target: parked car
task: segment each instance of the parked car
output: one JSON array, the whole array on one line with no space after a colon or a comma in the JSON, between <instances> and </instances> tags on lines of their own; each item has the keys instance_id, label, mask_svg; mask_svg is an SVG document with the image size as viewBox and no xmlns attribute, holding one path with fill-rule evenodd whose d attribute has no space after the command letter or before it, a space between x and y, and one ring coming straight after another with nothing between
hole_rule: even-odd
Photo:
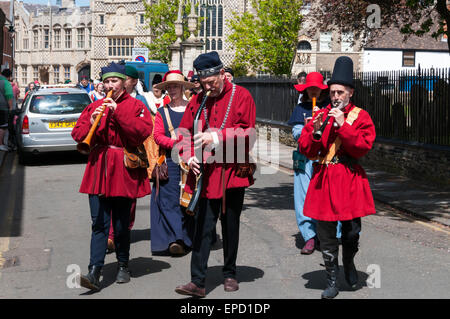
<instances>
[{"instance_id":1,"label":"parked car","mask_svg":"<svg viewBox=\"0 0 450 319\"><path fill-rule=\"evenodd\" d=\"M42 87L31 92L27 96L23 103L16 124L17 149L19 158L19 163L23 164L31 160L33 156L43 152L64 151L71 151L76 150L76 143L71 136L71 132L83 110L92 102L86 91L81 89L64 85L50 87Z\"/></svg>"}]
</instances>

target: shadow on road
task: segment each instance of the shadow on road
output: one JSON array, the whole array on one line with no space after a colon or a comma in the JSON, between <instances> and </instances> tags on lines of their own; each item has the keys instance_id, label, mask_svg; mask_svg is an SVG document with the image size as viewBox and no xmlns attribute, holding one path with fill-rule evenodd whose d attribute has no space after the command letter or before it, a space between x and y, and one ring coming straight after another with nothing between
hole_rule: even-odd
<instances>
[{"instance_id":1,"label":"shadow on road","mask_svg":"<svg viewBox=\"0 0 450 319\"><path fill-rule=\"evenodd\" d=\"M308 281L305 285L305 288L319 290L324 290L326 287L326 272L324 268L323 270L319 270L303 274L302 278ZM344 270L341 265L339 273L338 282L339 291L354 291L348 285L345 280L344 275ZM362 287L366 287L367 285L366 281L369 276L364 272L358 271L358 286L356 290L362 289Z\"/></svg>"},{"instance_id":2,"label":"shadow on road","mask_svg":"<svg viewBox=\"0 0 450 319\"><path fill-rule=\"evenodd\" d=\"M151 230L149 229L141 229L137 230L133 229L131 230L131 234L130 243L133 244L142 241L150 241L151 235Z\"/></svg>"},{"instance_id":3,"label":"shadow on road","mask_svg":"<svg viewBox=\"0 0 450 319\"><path fill-rule=\"evenodd\" d=\"M16 153L7 153L0 168L0 237L20 237L21 235L23 214L24 196L24 191L25 169L16 163Z\"/></svg>"},{"instance_id":4,"label":"shadow on road","mask_svg":"<svg viewBox=\"0 0 450 319\"><path fill-rule=\"evenodd\" d=\"M278 186L274 187L267 187L259 188L253 187L246 189L246 199L244 203L245 210L254 207L267 209L286 210L294 210L293 187L293 183L282 183Z\"/></svg>"},{"instance_id":5,"label":"shadow on road","mask_svg":"<svg viewBox=\"0 0 450 319\"><path fill-rule=\"evenodd\" d=\"M252 282L263 277L264 275L264 271L258 268L249 266L237 266L237 280L239 283L246 282ZM207 272L206 287L206 292L207 294L214 290L215 288L223 285L224 281L222 269L222 266L215 266L208 268Z\"/></svg>"},{"instance_id":6,"label":"shadow on road","mask_svg":"<svg viewBox=\"0 0 450 319\"><path fill-rule=\"evenodd\" d=\"M143 257L140 257L129 260L129 268L131 275L132 280L138 278L155 273L161 272L162 270L170 268L172 266L168 263L163 261L155 260L151 258ZM104 289L115 283L116 280L118 263L114 262L107 264L103 267L103 278L100 283L101 289ZM97 293L93 291L89 291L81 294L82 295L91 295Z\"/></svg>"},{"instance_id":7,"label":"shadow on road","mask_svg":"<svg viewBox=\"0 0 450 319\"><path fill-rule=\"evenodd\" d=\"M50 152L42 153L35 155L31 156L27 161L25 166L32 166L53 165L61 165L78 164L87 163L87 156L80 153L76 151L69 151L67 152Z\"/></svg>"}]
</instances>

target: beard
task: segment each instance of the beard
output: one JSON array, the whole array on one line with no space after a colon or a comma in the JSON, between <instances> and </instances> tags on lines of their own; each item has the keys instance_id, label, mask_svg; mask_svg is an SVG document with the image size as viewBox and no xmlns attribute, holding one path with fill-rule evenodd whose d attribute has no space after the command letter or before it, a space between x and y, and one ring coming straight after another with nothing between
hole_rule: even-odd
<instances>
[{"instance_id":1,"label":"beard","mask_svg":"<svg viewBox=\"0 0 450 319\"><path fill-rule=\"evenodd\" d=\"M346 107L349 103L350 99L348 98L342 100L340 99L338 99L332 102L333 107L335 107L341 110Z\"/></svg>"}]
</instances>

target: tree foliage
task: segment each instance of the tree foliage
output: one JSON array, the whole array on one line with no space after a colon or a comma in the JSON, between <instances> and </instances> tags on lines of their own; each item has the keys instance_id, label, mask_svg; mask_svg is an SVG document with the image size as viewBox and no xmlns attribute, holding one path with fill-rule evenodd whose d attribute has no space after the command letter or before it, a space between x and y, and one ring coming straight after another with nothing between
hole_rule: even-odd
<instances>
[{"instance_id":1,"label":"tree foliage","mask_svg":"<svg viewBox=\"0 0 450 319\"><path fill-rule=\"evenodd\" d=\"M302 6L302 0L251 0L255 13L247 11L242 14L233 13L233 19L227 21L231 31L228 39L236 52L235 60L233 64L235 68L242 70L248 70L264 72L277 75L290 74L302 18L300 14L300 10Z\"/></svg>"},{"instance_id":2,"label":"tree foliage","mask_svg":"<svg viewBox=\"0 0 450 319\"><path fill-rule=\"evenodd\" d=\"M356 37L364 38L370 41L369 34L377 34L377 29L367 20L376 12L370 9L369 5L376 5L379 7L380 19L380 29L393 27L397 28L405 35L405 39L412 35L420 36L429 35L437 39L446 33L448 40L450 33L450 29L445 27L445 25L450 25L450 11L445 0L371 0L367 1L363 0L318 0L314 1L313 8L308 16L313 21L318 21L317 25L322 31L329 30L334 27L338 29L342 32L347 32L352 31ZM447 41L450 51L450 41Z\"/></svg>"},{"instance_id":3,"label":"tree foliage","mask_svg":"<svg viewBox=\"0 0 450 319\"><path fill-rule=\"evenodd\" d=\"M179 4L180 0L166 0L150 1L142 0L145 7L145 18L147 22L147 26L150 30L151 39L151 43L143 43L149 50L149 58L159 60L165 63L169 62L171 57L169 47L176 41L177 37L175 33L175 21L177 20ZM190 2L183 6L183 17L186 17L190 11ZM188 37L187 24L186 19L183 19L184 38Z\"/></svg>"}]
</instances>

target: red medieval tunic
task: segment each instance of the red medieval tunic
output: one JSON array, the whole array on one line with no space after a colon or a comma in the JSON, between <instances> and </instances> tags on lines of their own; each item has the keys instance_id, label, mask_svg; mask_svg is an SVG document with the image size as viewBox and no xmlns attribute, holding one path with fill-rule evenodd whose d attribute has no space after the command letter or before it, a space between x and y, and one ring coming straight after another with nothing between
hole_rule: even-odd
<instances>
[{"instance_id":1,"label":"red medieval tunic","mask_svg":"<svg viewBox=\"0 0 450 319\"><path fill-rule=\"evenodd\" d=\"M334 164L315 164L313 173L305 199L304 210L304 215L320 221L344 221L376 213L371 191L367 177L362 167L358 164L353 164L351 169L348 164L339 163ZM319 141L313 139L313 121L309 122L304 128L298 141L300 152L304 154L309 158L313 158L318 155L325 156L337 137L341 138L342 144L335 155L339 156L349 156L355 159L361 158L371 149L376 136L374 125L369 114L362 109L352 125L346 122L339 128L332 126L335 118L331 117ZM331 108L330 104L316 115L322 114L324 120ZM343 110L345 118L355 106L351 103Z\"/></svg>"},{"instance_id":2,"label":"red medieval tunic","mask_svg":"<svg viewBox=\"0 0 450 319\"><path fill-rule=\"evenodd\" d=\"M92 140L91 149L80 189L81 193L100 195L111 197L140 198L151 193L150 185L146 169L127 169L124 165L124 157L123 146L131 147L140 146L152 132L152 122L150 113L142 102L131 97L128 93L124 92L116 101L117 107L114 113L107 107ZM102 104L104 99L92 103L83 111L72 132L72 136L76 142L82 142L87 135L91 127L90 118L95 109Z\"/></svg>"},{"instance_id":3,"label":"red medieval tunic","mask_svg":"<svg viewBox=\"0 0 450 319\"><path fill-rule=\"evenodd\" d=\"M228 116L223 129L219 130L226 115L227 109L232 93L232 84L225 79L223 91L216 97L209 97L205 104L210 131L217 132L220 144L213 152L209 152L206 146L203 155L203 163L205 163L203 173L203 185L201 197L212 199L222 198L223 194L222 183L224 179L226 189L247 187L253 184L254 180L252 176L242 178L235 175L238 162L242 163L249 160L249 154L251 147L255 140L255 131L256 111L255 104L251 95L247 89L236 85L234 95ZM186 163L194 154L193 135L194 137L193 124L195 116L203 98L204 92L193 96L187 107L177 132L179 137L176 146L182 158ZM195 188L195 174L190 170L185 187L186 192L192 193ZM200 118L202 132L207 131L207 127L203 111ZM230 146L234 146L234 151L230 157L231 150ZM222 169L223 165L226 169L222 177Z\"/></svg>"}]
</instances>

